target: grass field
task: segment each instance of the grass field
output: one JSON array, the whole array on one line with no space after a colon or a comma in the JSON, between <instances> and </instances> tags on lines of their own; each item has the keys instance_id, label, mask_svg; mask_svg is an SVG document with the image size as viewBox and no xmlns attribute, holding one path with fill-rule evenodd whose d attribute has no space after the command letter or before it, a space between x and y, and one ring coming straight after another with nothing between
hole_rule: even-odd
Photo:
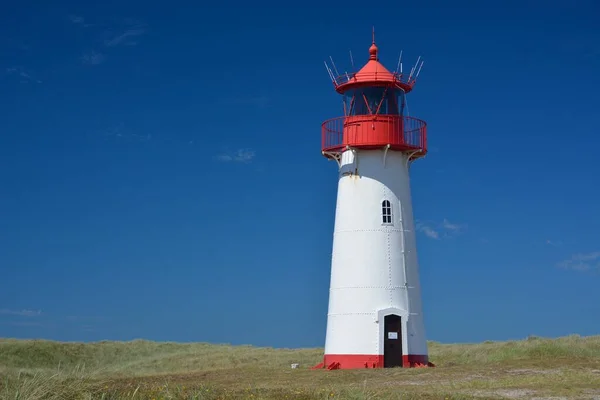
<instances>
[{"instance_id":1,"label":"grass field","mask_svg":"<svg viewBox=\"0 0 600 400\"><path fill-rule=\"evenodd\" d=\"M302 349L294 350L206 344L202 343L186 344L139 341L126 342L68 343L33 340L0 340L0 400L73 399L293 399L473 399L600 399L600 336L590 337L570 336L556 339L529 338L521 341L491 342L476 344L429 344L430 358L437 368L317 371L308 369L322 360L322 349ZM299 369L291 369L290 363L300 363Z\"/></svg>"}]
</instances>

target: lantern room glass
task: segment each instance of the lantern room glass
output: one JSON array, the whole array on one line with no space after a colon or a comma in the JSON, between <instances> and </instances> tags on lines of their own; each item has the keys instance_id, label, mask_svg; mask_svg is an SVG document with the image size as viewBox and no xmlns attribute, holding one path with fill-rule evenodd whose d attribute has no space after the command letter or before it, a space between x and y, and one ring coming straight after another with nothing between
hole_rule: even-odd
<instances>
[{"instance_id":1,"label":"lantern room glass","mask_svg":"<svg viewBox=\"0 0 600 400\"><path fill-rule=\"evenodd\" d=\"M368 115L376 114L379 115L396 115L403 116L405 104L405 93L403 90L389 87L364 87L362 88L350 89L343 94L345 116Z\"/></svg>"}]
</instances>

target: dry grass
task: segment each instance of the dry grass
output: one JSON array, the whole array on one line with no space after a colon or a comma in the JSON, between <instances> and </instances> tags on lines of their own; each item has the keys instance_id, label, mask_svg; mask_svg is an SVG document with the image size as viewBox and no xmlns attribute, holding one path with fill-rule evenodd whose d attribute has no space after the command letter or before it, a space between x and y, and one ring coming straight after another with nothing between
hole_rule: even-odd
<instances>
[{"instance_id":1,"label":"dry grass","mask_svg":"<svg viewBox=\"0 0 600 400\"><path fill-rule=\"evenodd\" d=\"M313 371L308 368L322 360L322 349L276 349L196 343L192 344L160 343L145 341L92 343L88 344L24 340L0 340L0 400L73 399L292 399L300 400L325 399L499 399L503 398L524 399L600 399L600 336L590 337L569 336L557 339L530 338L522 341L456 345L429 343L430 357L438 368L369 370ZM300 363L299 369L290 369L290 363Z\"/></svg>"}]
</instances>

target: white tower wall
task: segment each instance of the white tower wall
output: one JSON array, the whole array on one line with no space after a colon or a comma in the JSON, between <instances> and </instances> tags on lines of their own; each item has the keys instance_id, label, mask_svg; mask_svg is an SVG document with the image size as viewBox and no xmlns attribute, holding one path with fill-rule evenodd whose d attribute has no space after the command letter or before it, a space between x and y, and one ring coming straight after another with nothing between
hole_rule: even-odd
<instances>
[{"instance_id":1,"label":"white tower wall","mask_svg":"<svg viewBox=\"0 0 600 400\"><path fill-rule=\"evenodd\" d=\"M342 155L338 188L333 244L329 301L325 348L325 357L337 355L367 355L380 356L384 355L384 316L390 314L401 316L402 355L407 356L412 355L427 356L427 346L423 320L415 235L407 154L395 151L354 149L345 151ZM382 216L382 204L383 200L389 200L391 206L392 224L384 224Z\"/></svg>"}]
</instances>

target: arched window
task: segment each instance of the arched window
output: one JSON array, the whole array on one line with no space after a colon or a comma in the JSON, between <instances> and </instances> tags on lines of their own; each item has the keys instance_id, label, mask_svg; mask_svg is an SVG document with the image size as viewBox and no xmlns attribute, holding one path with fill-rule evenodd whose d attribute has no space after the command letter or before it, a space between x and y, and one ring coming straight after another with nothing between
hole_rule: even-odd
<instances>
[{"instance_id":1,"label":"arched window","mask_svg":"<svg viewBox=\"0 0 600 400\"><path fill-rule=\"evenodd\" d=\"M391 204L389 200L383 200L382 203L382 220L383 224L392 224L392 213Z\"/></svg>"}]
</instances>

